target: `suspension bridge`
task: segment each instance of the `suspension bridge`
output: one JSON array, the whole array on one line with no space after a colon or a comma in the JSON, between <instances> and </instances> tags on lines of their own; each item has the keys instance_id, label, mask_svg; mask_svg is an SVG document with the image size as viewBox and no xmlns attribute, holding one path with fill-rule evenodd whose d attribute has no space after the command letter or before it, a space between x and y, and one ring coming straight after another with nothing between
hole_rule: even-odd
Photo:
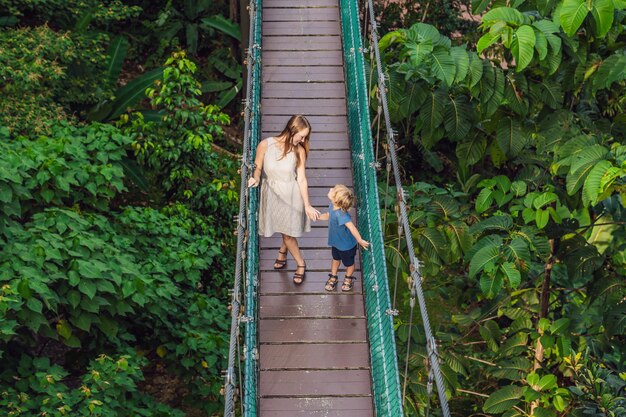
<instances>
[{"instance_id":1,"label":"suspension bridge","mask_svg":"<svg viewBox=\"0 0 626 417\"><path fill-rule=\"evenodd\" d=\"M232 300L231 338L228 368L225 373L225 416L294 417L298 416L403 417L403 393L393 330L394 309L390 299L377 187L377 173L380 167L375 157L370 124L365 54L370 53L370 62L377 63L381 113L386 121L389 170L400 185L393 134L386 105L385 89L377 43L378 39L372 1L364 1L360 16L358 0L254 0L249 2L250 24L247 58L247 93L245 101L245 125L237 240L237 258ZM314 222L312 231L298 240L307 264L306 281L297 287L290 281L296 265L290 258L287 270L275 271L273 267L281 237L259 238L257 231L258 189L246 189L247 178L253 169L254 153L259 140L279 133L292 114L305 114L312 124L311 147L307 167L310 201L322 212L328 205L327 190L339 182L352 187L357 197L356 212L352 213L361 234L372 246L357 259L356 285L351 293L323 291L330 264L330 251L326 244L327 222ZM449 416L436 350L421 290L419 268L409 233L406 237L411 265L411 308L417 298L427 338L431 380L437 385L443 414ZM409 227L401 193L398 203L405 231ZM368 30L371 49L364 49L364 41Z\"/></svg>"}]
</instances>

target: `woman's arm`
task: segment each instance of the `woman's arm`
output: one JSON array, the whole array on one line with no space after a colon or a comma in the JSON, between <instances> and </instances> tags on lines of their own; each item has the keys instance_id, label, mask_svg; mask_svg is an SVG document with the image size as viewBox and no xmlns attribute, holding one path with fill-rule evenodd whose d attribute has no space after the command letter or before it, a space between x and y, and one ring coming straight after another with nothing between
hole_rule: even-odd
<instances>
[{"instance_id":1,"label":"woman's arm","mask_svg":"<svg viewBox=\"0 0 626 417\"><path fill-rule=\"evenodd\" d=\"M254 163L255 167L254 171L251 176L248 180L248 187L256 187L259 185L263 164L264 156L267 149L267 140L262 140L257 147L255 161Z\"/></svg>"},{"instance_id":2,"label":"woman's arm","mask_svg":"<svg viewBox=\"0 0 626 417\"><path fill-rule=\"evenodd\" d=\"M303 199L306 214L310 219L314 221L318 219L320 212L316 209L312 207L309 200L308 189L308 183L306 177L305 168L306 154L304 149L299 145L296 149L299 155L297 168L296 166L297 180L301 195Z\"/></svg>"}]
</instances>

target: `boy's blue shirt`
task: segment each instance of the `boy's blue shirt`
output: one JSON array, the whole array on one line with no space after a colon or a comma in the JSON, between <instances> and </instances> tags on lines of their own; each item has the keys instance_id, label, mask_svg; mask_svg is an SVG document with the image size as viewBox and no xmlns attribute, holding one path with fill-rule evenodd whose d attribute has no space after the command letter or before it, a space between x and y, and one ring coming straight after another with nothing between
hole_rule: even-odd
<instances>
[{"instance_id":1,"label":"boy's blue shirt","mask_svg":"<svg viewBox=\"0 0 626 417\"><path fill-rule=\"evenodd\" d=\"M350 231L345 225L346 223L351 222L351 217L349 213L339 209L334 210L332 202L329 206L329 223L328 244L338 249L343 251L351 249L358 243Z\"/></svg>"}]
</instances>

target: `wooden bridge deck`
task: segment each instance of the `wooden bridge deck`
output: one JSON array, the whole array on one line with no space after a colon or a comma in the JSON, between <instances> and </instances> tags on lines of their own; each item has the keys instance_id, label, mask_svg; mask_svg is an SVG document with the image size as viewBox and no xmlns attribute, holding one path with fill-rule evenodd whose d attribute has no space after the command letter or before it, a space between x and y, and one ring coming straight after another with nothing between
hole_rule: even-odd
<instances>
[{"instance_id":1,"label":"wooden bridge deck","mask_svg":"<svg viewBox=\"0 0 626 417\"><path fill-rule=\"evenodd\" d=\"M260 320L259 324L260 360L260 417L295 417L299 416L334 417L373 417L371 378L361 275L358 262L354 292L342 293L339 286L334 293L325 292L324 287L330 264L330 250L327 246L327 222L315 222L311 232L299 239L307 265L306 281L300 287L293 284L291 278L295 269L295 261L289 256L287 270L273 271L273 265L280 242L280 235L260 240ZM312 124L311 151L307 164L307 174L311 203L321 211L325 211L329 203L326 196L328 189L338 183L353 186L348 135L339 7L338 0L263 0L262 77L262 137L278 135L291 115L301 113L306 115ZM345 274L340 270L340 283Z\"/></svg>"}]
</instances>

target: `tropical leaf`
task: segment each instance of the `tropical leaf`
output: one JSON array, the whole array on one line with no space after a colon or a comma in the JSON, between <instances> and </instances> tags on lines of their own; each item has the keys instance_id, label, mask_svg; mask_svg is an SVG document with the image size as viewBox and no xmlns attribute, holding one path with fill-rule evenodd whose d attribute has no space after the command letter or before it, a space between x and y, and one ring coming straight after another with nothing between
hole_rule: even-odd
<instances>
[{"instance_id":1,"label":"tropical leaf","mask_svg":"<svg viewBox=\"0 0 626 417\"><path fill-rule=\"evenodd\" d=\"M220 15L210 17L201 19L202 27L206 28L209 27L217 30L233 38L238 41L242 40L241 39L241 34L239 26L231 21Z\"/></svg>"},{"instance_id":2,"label":"tropical leaf","mask_svg":"<svg viewBox=\"0 0 626 417\"><path fill-rule=\"evenodd\" d=\"M469 65L468 78L467 82L469 87L472 88L479 82L482 77L483 71L483 65L482 61L474 51L470 51L468 54L470 64Z\"/></svg>"},{"instance_id":3,"label":"tropical leaf","mask_svg":"<svg viewBox=\"0 0 626 417\"><path fill-rule=\"evenodd\" d=\"M626 77L626 71L623 70L626 68L626 54L621 53L617 53L610 56L601 63L594 75L593 82L593 87L594 91L601 89L608 88L615 82L623 81Z\"/></svg>"},{"instance_id":4,"label":"tropical leaf","mask_svg":"<svg viewBox=\"0 0 626 417\"><path fill-rule=\"evenodd\" d=\"M560 83L555 83L547 82L544 80L542 80L538 83L532 84L531 91L534 97L539 99L553 109L557 109L562 107L563 99L563 92Z\"/></svg>"},{"instance_id":5,"label":"tropical leaf","mask_svg":"<svg viewBox=\"0 0 626 417\"><path fill-rule=\"evenodd\" d=\"M504 153L509 156L517 156L522 150L528 142L528 137L519 124L517 120L508 117L504 117L499 121L496 135L497 143Z\"/></svg>"},{"instance_id":6,"label":"tropical leaf","mask_svg":"<svg viewBox=\"0 0 626 417\"><path fill-rule=\"evenodd\" d=\"M201 91L204 93L216 92L225 90L232 87L233 83L229 81L206 81L201 84Z\"/></svg>"},{"instance_id":7,"label":"tropical leaf","mask_svg":"<svg viewBox=\"0 0 626 417\"><path fill-rule=\"evenodd\" d=\"M455 79L454 77L456 83L460 83L466 78L469 68L470 63L469 58L468 52L464 46L458 46L450 48L450 54L455 64L456 68Z\"/></svg>"},{"instance_id":8,"label":"tropical leaf","mask_svg":"<svg viewBox=\"0 0 626 417\"><path fill-rule=\"evenodd\" d=\"M424 135L429 137L434 135L435 132L441 125L444 119L444 109L443 105L445 98L445 92L438 90L434 91L431 91L427 94L426 99L419 112L419 117L422 122L422 131Z\"/></svg>"},{"instance_id":9,"label":"tropical leaf","mask_svg":"<svg viewBox=\"0 0 626 417\"><path fill-rule=\"evenodd\" d=\"M128 40L122 36L117 36L112 42L107 52L107 60L106 71L108 78L112 81L117 80L123 64L129 45Z\"/></svg>"},{"instance_id":10,"label":"tropical leaf","mask_svg":"<svg viewBox=\"0 0 626 417\"><path fill-rule=\"evenodd\" d=\"M478 42L476 47L478 53L481 53L486 49L497 42L501 37L501 34L492 35L489 31L482 36L481 37Z\"/></svg>"},{"instance_id":11,"label":"tropical leaf","mask_svg":"<svg viewBox=\"0 0 626 417\"><path fill-rule=\"evenodd\" d=\"M437 214L446 220L450 219L454 215L459 213L459 205L456 200L448 196L434 196L430 202L425 206L426 211Z\"/></svg>"},{"instance_id":12,"label":"tropical leaf","mask_svg":"<svg viewBox=\"0 0 626 417\"><path fill-rule=\"evenodd\" d=\"M482 213L489 209L489 208L493 202L494 198L492 189L487 188L483 188L479 194L476 200L475 206L478 213Z\"/></svg>"},{"instance_id":13,"label":"tropical leaf","mask_svg":"<svg viewBox=\"0 0 626 417\"><path fill-rule=\"evenodd\" d=\"M421 65L426 57L432 53L433 49L433 45L432 40L428 39L422 42L418 43L411 40L407 41L404 45L410 59L411 64L417 67Z\"/></svg>"},{"instance_id":14,"label":"tropical leaf","mask_svg":"<svg viewBox=\"0 0 626 417\"><path fill-rule=\"evenodd\" d=\"M528 101L524 92L519 90L515 83L511 82L507 82L506 84L504 96L508 104L514 112L522 116L528 115L529 105Z\"/></svg>"},{"instance_id":15,"label":"tropical leaf","mask_svg":"<svg viewBox=\"0 0 626 417\"><path fill-rule=\"evenodd\" d=\"M510 25L519 26L525 23L529 19L516 9L508 7L498 7L492 9L484 15L483 14L482 21L483 25L489 25L498 21L504 21Z\"/></svg>"},{"instance_id":16,"label":"tropical leaf","mask_svg":"<svg viewBox=\"0 0 626 417\"><path fill-rule=\"evenodd\" d=\"M605 37L611 28L613 23L614 17L614 9L613 0L593 0L593 6L591 10L595 24L595 32L597 36L601 38Z\"/></svg>"},{"instance_id":17,"label":"tropical leaf","mask_svg":"<svg viewBox=\"0 0 626 417\"><path fill-rule=\"evenodd\" d=\"M535 35L536 39L535 46L535 51L537 52L539 60L541 61L545 59L548 53L548 42L546 36L539 29L535 28Z\"/></svg>"},{"instance_id":18,"label":"tropical leaf","mask_svg":"<svg viewBox=\"0 0 626 417\"><path fill-rule=\"evenodd\" d=\"M487 143L485 138L481 135L474 135L468 142L464 142L457 145L456 149L456 153L457 157L462 164L466 166L470 166L480 161L483 157L486 149Z\"/></svg>"},{"instance_id":19,"label":"tropical leaf","mask_svg":"<svg viewBox=\"0 0 626 417\"><path fill-rule=\"evenodd\" d=\"M119 161L122 166L124 170L125 177L130 179L141 191L147 192L149 188L149 184L145 177L144 173L142 169L135 160L125 157Z\"/></svg>"},{"instance_id":20,"label":"tropical leaf","mask_svg":"<svg viewBox=\"0 0 626 417\"><path fill-rule=\"evenodd\" d=\"M492 0L472 0L472 13L475 15L480 15L483 11L487 9Z\"/></svg>"},{"instance_id":21,"label":"tropical leaf","mask_svg":"<svg viewBox=\"0 0 626 417\"><path fill-rule=\"evenodd\" d=\"M534 199L532 204L535 209L543 208L548 205L558 201L558 196L554 193L550 192L546 192L541 194L540 194Z\"/></svg>"},{"instance_id":22,"label":"tropical leaf","mask_svg":"<svg viewBox=\"0 0 626 417\"><path fill-rule=\"evenodd\" d=\"M518 404L523 394L523 388L515 385L507 386L491 394L484 404L482 409L486 413L493 413L500 414L510 409L514 406Z\"/></svg>"},{"instance_id":23,"label":"tropical leaf","mask_svg":"<svg viewBox=\"0 0 626 417\"><path fill-rule=\"evenodd\" d=\"M580 150L575 156L570 166L570 171L575 172L585 165L589 163L594 163L603 159L608 155L608 149L601 145L592 145Z\"/></svg>"},{"instance_id":24,"label":"tropical leaf","mask_svg":"<svg viewBox=\"0 0 626 417\"><path fill-rule=\"evenodd\" d=\"M498 295L501 290L503 286L503 279L502 275L498 274L491 276L486 274L482 274L480 278L479 284L482 292L488 299L491 299Z\"/></svg>"},{"instance_id":25,"label":"tropical leaf","mask_svg":"<svg viewBox=\"0 0 626 417\"><path fill-rule=\"evenodd\" d=\"M473 278L477 274L482 271L485 266L490 263L494 263L500 256L500 248L498 245L490 244L481 249L471 258L470 265L469 275Z\"/></svg>"},{"instance_id":26,"label":"tropical leaf","mask_svg":"<svg viewBox=\"0 0 626 417\"><path fill-rule=\"evenodd\" d=\"M516 71L519 72L525 68L531 62L534 55L534 50L536 42L536 36L532 27L528 25L522 25L515 31L511 49L516 61Z\"/></svg>"},{"instance_id":27,"label":"tropical leaf","mask_svg":"<svg viewBox=\"0 0 626 417\"><path fill-rule=\"evenodd\" d=\"M232 86L232 88L222 92L218 98L217 102L215 103L218 107L222 108L229 104L237 95L241 89L243 83L240 79L236 84Z\"/></svg>"},{"instance_id":28,"label":"tropical leaf","mask_svg":"<svg viewBox=\"0 0 626 417\"><path fill-rule=\"evenodd\" d=\"M510 262L505 262L500 266L503 272L507 278L512 289L518 288L521 281L521 275L520 271L516 268L514 264Z\"/></svg>"},{"instance_id":29,"label":"tropical leaf","mask_svg":"<svg viewBox=\"0 0 626 417\"><path fill-rule=\"evenodd\" d=\"M513 219L508 215L500 215L496 216L492 216L473 225L469 229L470 234L478 234L482 233L487 230L496 231L506 231L510 230L513 225Z\"/></svg>"},{"instance_id":30,"label":"tropical leaf","mask_svg":"<svg viewBox=\"0 0 626 417\"><path fill-rule=\"evenodd\" d=\"M432 67L434 75L440 80L445 82L447 86L451 86L455 78L456 70L455 63L449 51L442 48L437 48L431 53L432 61Z\"/></svg>"},{"instance_id":31,"label":"tropical leaf","mask_svg":"<svg viewBox=\"0 0 626 417\"><path fill-rule=\"evenodd\" d=\"M467 102L465 96L461 95L457 97L450 97L445 110L445 122L444 124L449 137L452 140L459 140L465 138L469 132L472 126L472 124L469 118L472 112L472 108Z\"/></svg>"},{"instance_id":32,"label":"tropical leaf","mask_svg":"<svg viewBox=\"0 0 626 417\"><path fill-rule=\"evenodd\" d=\"M450 222L446 227L446 231L448 232L448 236L451 242L452 246L459 247L463 254L467 253L471 247L473 241L472 237L469 233L469 228L464 222Z\"/></svg>"},{"instance_id":33,"label":"tropical leaf","mask_svg":"<svg viewBox=\"0 0 626 417\"><path fill-rule=\"evenodd\" d=\"M404 118L408 117L417 111L424 102L427 97L427 89L419 83L410 81L406 83L403 96L400 101L399 107L400 115Z\"/></svg>"},{"instance_id":34,"label":"tropical leaf","mask_svg":"<svg viewBox=\"0 0 626 417\"><path fill-rule=\"evenodd\" d=\"M568 36L573 37L585 19L589 11L585 0L564 0L560 12L560 21L561 25Z\"/></svg>"},{"instance_id":35,"label":"tropical leaf","mask_svg":"<svg viewBox=\"0 0 626 417\"><path fill-rule=\"evenodd\" d=\"M531 257L529 248L527 243L522 237L516 237L511 240L511 242L504 248L508 258L513 260L518 268L523 271L527 270L529 263L530 265Z\"/></svg>"},{"instance_id":36,"label":"tropical leaf","mask_svg":"<svg viewBox=\"0 0 626 417\"><path fill-rule=\"evenodd\" d=\"M382 53L393 44L402 42L406 40L406 35L404 30L395 30L397 31L392 31L384 35L379 41L379 49L382 55Z\"/></svg>"},{"instance_id":37,"label":"tropical leaf","mask_svg":"<svg viewBox=\"0 0 626 417\"><path fill-rule=\"evenodd\" d=\"M589 204L594 205L597 203L598 196L602 194L604 190L601 185L603 178L609 171L613 167L612 163L606 160L601 160L595 164L593 168L591 169L584 182L582 196L583 205L588 206Z\"/></svg>"},{"instance_id":38,"label":"tropical leaf","mask_svg":"<svg viewBox=\"0 0 626 417\"><path fill-rule=\"evenodd\" d=\"M449 39L447 43L441 35L437 29L433 26L429 24L419 22L412 25L406 32L407 38L416 42L419 43L426 41L431 41L434 46L440 45L449 47Z\"/></svg>"},{"instance_id":39,"label":"tropical leaf","mask_svg":"<svg viewBox=\"0 0 626 417\"><path fill-rule=\"evenodd\" d=\"M501 69L493 67L489 61L485 60L483 63L483 76L478 85L480 89L480 109L483 117L488 118L496 112L500 105L504 96L504 82L505 78Z\"/></svg>"},{"instance_id":40,"label":"tropical leaf","mask_svg":"<svg viewBox=\"0 0 626 417\"><path fill-rule=\"evenodd\" d=\"M138 77L131 81L116 92L116 98L112 106L112 112L108 119L114 119L118 117L130 107L145 97L145 90L153 84L154 82L162 77L163 71L162 67L148 72Z\"/></svg>"},{"instance_id":41,"label":"tropical leaf","mask_svg":"<svg viewBox=\"0 0 626 417\"><path fill-rule=\"evenodd\" d=\"M441 253L445 250L447 243L446 239L440 231L434 228L425 228L419 232L417 240L419 245L424 251L428 257L432 260L436 260L441 257Z\"/></svg>"},{"instance_id":42,"label":"tropical leaf","mask_svg":"<svg viewBox=\"0 0 626 417\"><path fill-rule=\"evenodd\" d=\"M188 51L192 54L196 54L198 49L199 34L198 31L198 23L190 23L185 26L186 39Z\"/></svg>"}]
</instances>

